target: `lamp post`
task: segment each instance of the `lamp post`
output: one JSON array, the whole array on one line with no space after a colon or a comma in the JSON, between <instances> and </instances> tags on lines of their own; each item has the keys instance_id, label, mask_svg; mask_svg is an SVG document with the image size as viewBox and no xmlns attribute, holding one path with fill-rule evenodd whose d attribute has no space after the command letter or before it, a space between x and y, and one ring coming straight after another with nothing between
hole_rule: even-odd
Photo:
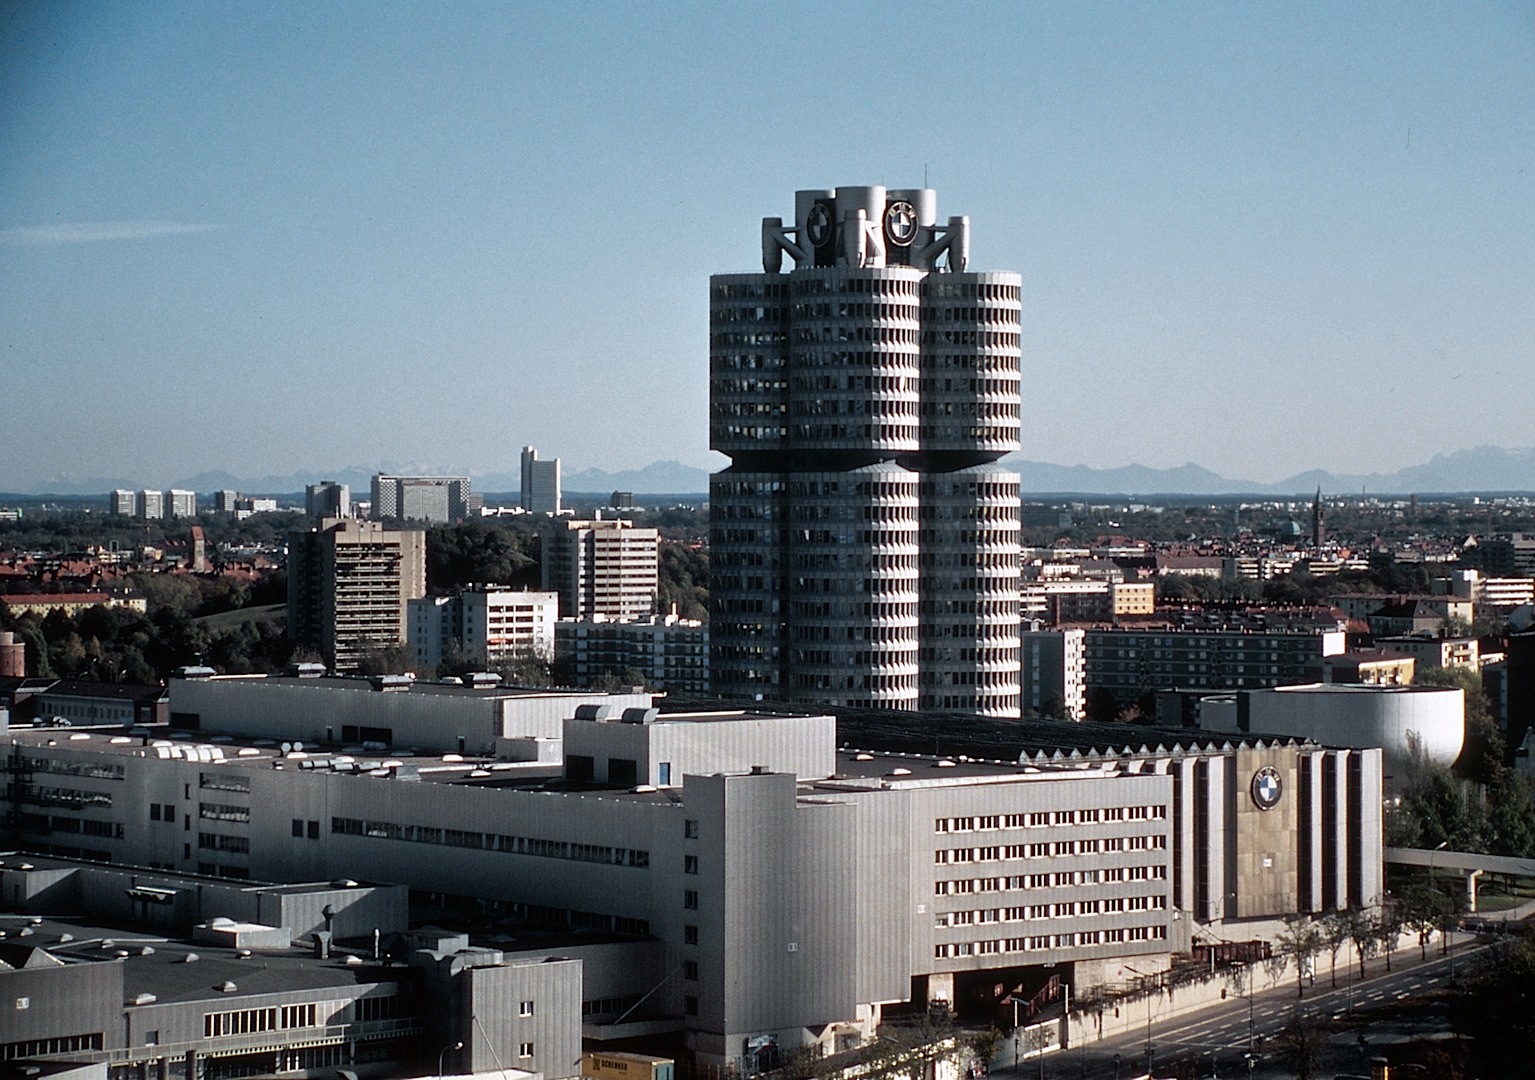
<instances>
[{"instance_id":1,"label":"lamp post","mask_svg":"<svg viewBox=\"0 0 1535 1080\"><path fill-rule=\"evenodd\" d=\"M451 1044L443 1046L439 1053L438 1068L438 1074L439 1080L444 1076L444 1061L445 1055L449 1052L456 1052L462 1049L465 1044L461 1041L456 1041Z\"/></svg>"},{"instance_id":2,"label":"lamp post","mask_svg":"<svg viewBox=\"0 0 1535 1080\"><path fill-rule=\"evenodd\" d=\"M1147 1025L1145 1047L1147 1063L1146 1070L1148 1077L1152 1074L1154 1045L1152 1039L1152 998L1149 984L1144 984L1147 1007ZM1123 965L1125 970L1129 971L1143 979L1148 979L1152 977L1128 965Z\"/></svg>"}]
</instances>

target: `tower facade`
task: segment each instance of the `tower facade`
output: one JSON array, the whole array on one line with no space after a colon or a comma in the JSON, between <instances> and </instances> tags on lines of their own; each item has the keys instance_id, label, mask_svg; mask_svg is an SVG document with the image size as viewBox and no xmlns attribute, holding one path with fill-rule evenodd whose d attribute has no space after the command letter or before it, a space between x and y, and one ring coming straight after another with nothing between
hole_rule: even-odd
<instances>
[{"instance_id":1,"label":"tower facade","mask_svg":"<svg viewBox=\"0 0 1535 1080\"><path fill-rule=\"evenodd\" d=\"M370 651L404 643L407 638L407 601L425 595L425 532L388 529L379 523L326 519L312 529L290 532L288 559L288 633L295 647L317 649L334 671L353 671Z\"/></svg>"},{"instance_id":2,"label":"tower facade","mask_svg":"<svg viewBox=\"0 0 1535 1080\"><path fill-rule=\"evenodd\" d=\"M952 709L994 716L1019 715L1019 480L996 462L1020 445L1020 276L968 270L969 219L938 220L933 189L846 188L797 192L794 223L763 219L763 272L711 277L710 447L732 458L730 467L711 477L711 668L716 693L816 705Z\"/></svg>"},{"instance_id":3,"label":"tower facade","mask_svg":"<svg viewBox=\"0 0 1535 1080\"><path fill-rule=\"evenodd\" d=\"M561 474L560 459L540 460L534 447L523 446L521 456L521 473L520 504L525 511L558 515L562 509Z\"/></svg>"}]
</instances>

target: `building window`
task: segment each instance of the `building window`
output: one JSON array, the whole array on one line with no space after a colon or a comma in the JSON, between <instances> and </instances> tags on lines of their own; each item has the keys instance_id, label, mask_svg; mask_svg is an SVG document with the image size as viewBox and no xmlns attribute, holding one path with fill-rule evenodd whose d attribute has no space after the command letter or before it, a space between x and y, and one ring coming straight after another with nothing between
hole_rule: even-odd
<instances>
[{"instance_id":1,"label":"building window","mask_svg":"<svg viewBox=\"0 0 1535 1080\"><path fill-rule=\"evenodd\" d=\"M684 943L690 945L697 945L699 940L698 927L690 924L684 926Z\"/></svg>"},{"instance_id":2,"label":"building window","mask_svg":"<svg viewBox=\"0 0 1535 1080\"><path fill-rule=\"evenodd\" d=\"M529 1000L519 1002L519 1016L526 1017L535 1015L534 1001Z\"/></svg>"},{"instance_id":3,"label":"building window","mask_svg":"<svg viewBox=\"0 0 1535 1080\"><path fill-rule=\"evenodd\" d=\"M695 855L685 855L684 860L684 873L695 875L699 873L698 863L698 857Z\"/></svg>"},{"instance_id":4,"label":"building window","mask_svg":"<svg viewBox=\"0 0 1535 1080\"><path fill-rule=\"evenodd\" d=\"M685 960L683 966L683 974L685 979L689 981L698 981L698 965L696 961L692 960Z\"/></svg>"},{"instance_id":5,"label":"building window","mask_svg":"<svg viewBox=\"0 0 1535 1080\"><path fill-rule=\"evenodd\" d=\"M534 1043L529 1041L519 1043L519 1057L524 1058L531 1058L534 1054Z\"/></svg>"},{"instance_id":6,"label":"building window","mask_svg":"<svg viewBox=\"0 0 1535 1080\"><path fill-rule=\"evenodd\" d=\"M699 893L695 890L684 890L684 905L685 909L692 910L698 909L699 903Z\"/></svg>"},{"instance_id":7,"label":"building window","mask_svg":"<svg viewBox=\"0 0 1535 1080\"><path fill-rule=\"evenodd\" d=\"M304 819L292 819L291 826L291 832L293 837L298 838L303 838L304 834Z\"/></svg>"},{"instance_id":8,"label":"building window","mask_svg":"<svg viewBox=\"0 0 1535 1080\"><path fill-rule=\"evenodd\" d=\"M684 999L684 1012L688 1015L696 1016L699 1012L699 998L695 995L686 995Z\"/></svg>"},{"instance_id":9,"label":"building window","mask_svg":"<svg viewBox=\"0 0 1535 1080\"><path fill-rule=\"evenodd\" d=\"M696 839L698 836L698 821L694 819L686 819L684 822L684 837L690 839Z\"/></svg>"}]
</instances>

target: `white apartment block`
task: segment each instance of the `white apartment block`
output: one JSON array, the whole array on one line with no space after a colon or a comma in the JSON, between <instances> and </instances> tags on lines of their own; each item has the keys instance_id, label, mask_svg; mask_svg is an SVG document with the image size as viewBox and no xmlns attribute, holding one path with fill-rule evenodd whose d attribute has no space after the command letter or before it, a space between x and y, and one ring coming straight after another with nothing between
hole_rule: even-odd
<instances>
[{"instance_id":1,"label":"white apartment block","mask_svg":"<svg viewBox=\"0 0 1535 1080\"><path fill-rule=\"evenodd\" d=\"M414 598L409 601L407 639L420 663L432 668L442 664L445 654L456 644L478 665L487 671L505 663L531 657L548 663L555 656L555 626L558 616L558 595L552 592L513 590L490 585L471 585L455 596Z\"/></svg>"},{"instance_id":2,"label":"white apartment block","mask_svg":"<svg viewBox=\"0 0 1535 1080\"><path fill-rule=\"evenodd\" d=\"M561 618L582 619L595 615L622 618L649 616L653 611L658 587L658 531L652 528L637 528L627 519L597 519L591 520L558 520L548 523L540 532L542 546L541 563L542 587L559 595Z\"/></svg>"}]
</instances>

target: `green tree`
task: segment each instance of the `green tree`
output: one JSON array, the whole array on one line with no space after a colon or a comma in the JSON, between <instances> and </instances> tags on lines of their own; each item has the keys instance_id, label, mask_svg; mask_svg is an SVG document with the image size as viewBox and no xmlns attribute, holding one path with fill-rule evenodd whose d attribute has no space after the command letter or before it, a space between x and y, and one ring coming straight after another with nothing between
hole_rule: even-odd
<instances>
[{"instance_id":1,"label":"green tree","mask_svg":"<svg viewBox=\"0 0 1535 1080\"><path fill-rule=\"evenodd\" d=\"M1455 775L1482 784L1489 784L1495 780L1505 761L1505 746L1491 703L1484 690L1480 673L1467 668L1453 667L1434 667L1420 670L1413 679L1416 685L1458 688L1464 690L1466 739L1463 749L1454 766Z\"/></svg>"},{"instance_id":2,"label":"green tree","mask_svg":"<svg viewBox=\"0 0 1535 1080\"><path fill-rule=\"evenodd\" d=\"M1278 955L1294 965L1297 981L1297 997L1304 997L1304 980L1314 958L1322 946L1322 936L1317 926L1309 917L1299 916L1289 920L1277 936Z\"/></svg>"},{"instance_id":3,"label":"green tree","mask_svg":"<svg viewBox=\"0 0 1535 1080\"><path fill-rule=\"evenodd\" d=\"M1452 1016L1458 1030L1469 1037L1476 1071L1471 1074L1492 1077L1512 1077L1529 1075L1531 1047L1535 1047L1535 931L1527 927L1522 935L1478 956L1453 1006Z\"/></svg>"}]
</instances>

